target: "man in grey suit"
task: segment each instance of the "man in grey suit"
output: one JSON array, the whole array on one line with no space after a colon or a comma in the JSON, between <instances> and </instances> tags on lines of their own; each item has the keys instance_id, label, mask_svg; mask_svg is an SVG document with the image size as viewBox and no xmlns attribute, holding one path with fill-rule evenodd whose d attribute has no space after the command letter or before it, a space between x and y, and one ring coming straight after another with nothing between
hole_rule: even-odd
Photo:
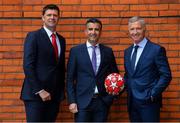
<instances>
[{"instance_id":1,"label":"man in grey suit","mask_svg":"<svg viewBox=\"0 0 180 123\"><path fill-rule=\"evenodd\" d=\"M102 25L101 21L95 18L91 18L87 20L86 25L85 33L88 39L87 39L86 43L76 46L71 49L68 63L67 72L67 95L69 104L69 108L70 112L75 113L75 121L78 122L102 122L107 121L108 113L108 112L113 100L113 96L107 93L104 85L104 81L107 75L111 73L118 73L118 69L116 65L115 58L112 49L108 47L98 43L98 41L100 37L102 29Z\"/></svg>"},{"instance_id":2,"label":"man in grey suit","mask_svg":"<svg viewBox=\"0 0 180 123\"><path fill-rule=\"evenodd\" d=\"M24 101L25 106L26 116L27 122L55 122L59 109L60 101L64 100L65 72L65 38L60 35L56 32L56 27L58 23L59 17L59 7L53 4L49 4L44 7L42 13L43 27L37 31L29 32L27 35L24 46L24 58L23 65L25 76L24 82L22 87L21 96L20 98Z\"/></svg>"},{"instance_id":3,"label":"man in grey suit","mask_svg":"<svg viewBox=\"0 0 180 123\"><path fill-rule=\"evenodd\" d=\"M133 45L126 49L124 55L125 76L124 76L127 89L128 93L128 107L129 117L131 122L158 122L160 117L160 108L162 104L162 93L166 88L169 84L172 78L170 69L167 57L166 58L166 53L165 48L159 45L152 42L147 38L145 37L146 25L144 19L136 16L129 19L128 26L129 34L133 42Z\"/></svg>"}]
</instances>

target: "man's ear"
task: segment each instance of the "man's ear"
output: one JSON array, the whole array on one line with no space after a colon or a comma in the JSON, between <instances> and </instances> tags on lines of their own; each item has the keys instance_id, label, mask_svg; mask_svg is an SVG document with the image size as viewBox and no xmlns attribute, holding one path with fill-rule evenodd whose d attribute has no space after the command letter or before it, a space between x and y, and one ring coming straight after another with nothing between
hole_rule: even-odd
<instances>
[{"instance_id":1,"label":"man's ear","mask_svg":"<svg viewBox=\"0 0 180 123\"><path fill-rule=\"evenodd\" d=\"M44 16L42 14L42 19L44 22Z\"/></svg>"},{"instance_id":2,"label":"man's ear","mask_svg":"<svg viewBox=\"0 0 180 123\"><path fill-rule=\"evenodd\" d=\"M87 29L84 30L85 35L89 35L87 33Z\"/></svg>"}]
</instances>

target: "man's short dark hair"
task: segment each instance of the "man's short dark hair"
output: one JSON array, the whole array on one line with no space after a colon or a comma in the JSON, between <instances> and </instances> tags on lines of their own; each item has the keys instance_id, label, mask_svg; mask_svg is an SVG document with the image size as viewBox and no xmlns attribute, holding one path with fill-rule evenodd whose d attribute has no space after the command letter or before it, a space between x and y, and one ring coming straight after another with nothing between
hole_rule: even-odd
<instances>
[{"instance_id":1,"label":"man's short dark hair","mask_svg":"<svg viewBox=\"0 0 180 123\"><path fill-rule=\"evenodd\" d=\"M102 23L99 19L95 18L91 18L87 20L86 25L89 23L98 23L100 26L101 31L102 29Z\"/></svg>"},{"instance_id":2,"label":"man's short dark hair","mask_svg":"<svg viewBox=\"0 0 180 123\"><path fill-rule=\"evenodd\" d=\"M42 15L44 15L46 11L50 9L51 10L57 10L58 12L58 16L60 11L60 10L58 6L54 4L49 4L47 5L43 8Z\"/></svg>"}]
</instances>

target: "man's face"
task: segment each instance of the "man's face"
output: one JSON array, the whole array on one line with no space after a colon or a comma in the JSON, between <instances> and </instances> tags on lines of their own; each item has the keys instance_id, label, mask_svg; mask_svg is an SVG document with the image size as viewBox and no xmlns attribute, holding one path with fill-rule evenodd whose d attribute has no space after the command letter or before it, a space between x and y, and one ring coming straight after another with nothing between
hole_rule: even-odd
<instances>
[{"instance_id":1,"label":"man's face","mask_svg":"<svg viewBox=\"0 0 180 123\"><path fill-rule=\"evenodd\" d=\"M145 27L142 26L140 22L136 21L138 22L136 22L129 24L128 31L129 29L129 34L131 38L134 42L134 43L138 44L141 40L142 41L145 35Z\"/></svg>"},{"instance_id":2,"label":"man's face","mask_svg":"<svg viewBox=\"0 0 180 123\"><path fill-rule=\"evenodd\" d=\"M95 45L98 41L100 37L101 33L101 27L99 23L88 23L86 28L85 33L88 38L89 44L90 42L93 46L93 43Z\"/></svg>"},{"instance_id":3,"label":"man's face","mask_svg":"<svg viewBox=\"0 0 180 123\"><path fill-rule=\"evenodd\" d=\"M59 19L58 11L57 10L53 10L49 9L50 10L45 11L44 15L42 17L43 23L44 21L44 26L45 26L49 29L55 29Z\"/></svg>"}]
</instances>

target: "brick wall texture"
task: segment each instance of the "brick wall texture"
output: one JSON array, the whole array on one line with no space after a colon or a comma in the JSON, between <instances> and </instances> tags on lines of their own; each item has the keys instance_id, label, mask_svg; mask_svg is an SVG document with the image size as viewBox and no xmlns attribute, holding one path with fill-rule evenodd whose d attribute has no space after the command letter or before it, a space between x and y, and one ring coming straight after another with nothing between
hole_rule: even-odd
<instances>
[{"instance_id":1,"label":"brick wall texture","mask_svg":"<svg viewBox=\"0 0 180 123\"><path fill-rule=\"evenodd\" d=\"M123 58L123 51L132 43L128 36L127 29L127 22L130 17L138 15L144 17L147 24L147 34L151 40L165 47L172 72L173 78L169 86L163 94L163 102L164 106L161 110L161 122L180 122L180 31L180 0L0 0L0 122L14 121L23 122L26 120L23 103L19 98L21 88L24 76L22 67L23 47L24 39L27 33L27 32L35 30L42 26L41 15L41 10L43 6L50 3L57 4L61 10L61 18L58 25L58 32L66 38L67 42L66 61L68 60L69 51L71 47L81 43L84 43L86 38L84 34L84 25L88 17L96 17L103 21L103 32L101 42L108 46L112 47L114 52L120 73L124 75ZM119 99L114 101L113 105L111 108L109 116L109 121L120 122L129 122L128 118L126 102L127 102L126 98L127 94L123 93ZM57 120L60 122L73 121L73 116L70 112L69 114L67 101L65 99L61 104Z\"/></svg>"}]
</instances>

